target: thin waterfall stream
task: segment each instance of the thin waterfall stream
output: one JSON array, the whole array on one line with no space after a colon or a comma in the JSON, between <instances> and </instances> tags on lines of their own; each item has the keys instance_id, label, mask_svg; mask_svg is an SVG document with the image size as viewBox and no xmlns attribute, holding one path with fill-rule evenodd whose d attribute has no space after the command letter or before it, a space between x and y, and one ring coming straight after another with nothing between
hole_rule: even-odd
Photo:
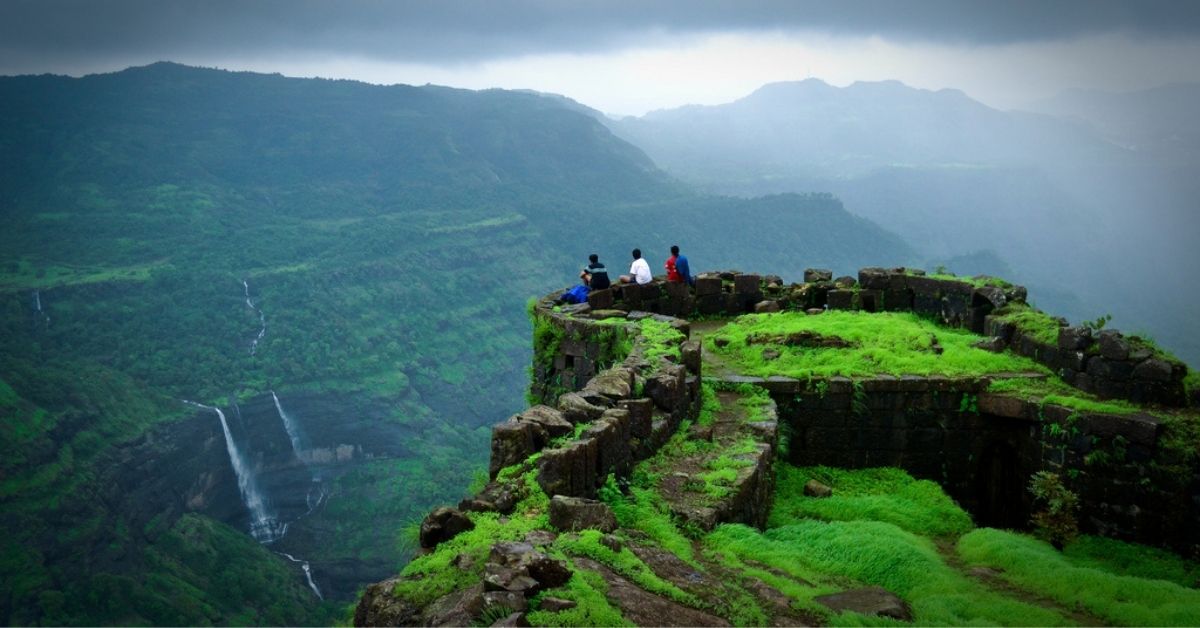
<instances>
[{"instance_id":1,"label":"thin waterfall stream","mask_svg":"<svg viewBox=\"0 0 1200 628\"><path fill-rule=\"evenodd\" d=\"M251 516L250 534L261 543L269 543L279 539L286 533L286 525L280 526L279 522L270 512L266 502L259 488L251 467L244 458L234 439L223 411L219 408L202 404L184 399L186 404L215 412L220 420L228 453L238 484L240 494Z\"/></svg>"},{"instance_id":2,"label":"thin waterfall stream","mask_svg":"<svg viewBox=\"0 0 1200 628\"><path fill-rule=\"evenodd\" d=\"M250 298L248 281L243 279L245 299L247 306L257 313L261 325L260 330L255 338L251 341L250 352L251 357L255 355L259 343L265 335L266 331L266 327L265 316L261 309L256 306Z\"/></svg>"}]
</instances>

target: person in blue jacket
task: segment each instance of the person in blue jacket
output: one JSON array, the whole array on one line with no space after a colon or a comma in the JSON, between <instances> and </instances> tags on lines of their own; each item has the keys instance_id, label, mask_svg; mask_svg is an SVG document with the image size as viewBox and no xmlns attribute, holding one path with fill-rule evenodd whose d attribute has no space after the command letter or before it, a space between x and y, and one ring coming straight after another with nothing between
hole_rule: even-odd
<instances>
[{"instance_id":1,"label":"person in blue jacket","mask_svg":"<svg viewBox=\"0 0 1200 628\"><path fill-rule=\"evenodd\" d=\"M680 249L676 244L670 247L671 256L667 260L665 264L668 281L687 283L689 285L694 285L694 279L691 275L687 258L680 254Z\"/></svg>"}]
</instances>

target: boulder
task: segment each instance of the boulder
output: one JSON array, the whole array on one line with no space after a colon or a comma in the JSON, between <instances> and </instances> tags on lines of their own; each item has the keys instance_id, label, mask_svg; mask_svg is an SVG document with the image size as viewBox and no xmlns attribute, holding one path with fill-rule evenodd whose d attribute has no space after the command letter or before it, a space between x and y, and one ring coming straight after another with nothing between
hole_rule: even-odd
<instances>
[{"instance_id":1,"label":"boulder","mask_svg":"<svg viewBox=\"0 0 1200 628\"><path fill-rule=\"evenodd\" d=\"M1172 365L1168 362L1164 360L1156 358L1149 358L1136 365L1131 375L1136 379L1159 382L1167 382L1171 381L1172 375Z\"/></svg>"},{"instance_id":2,"label":"boulder","mask_svg":"<svg viewBox=\"0 0 1200 628\"><path fill-rule=\"evenodd\" d=\"M994 309L998 309L1002 307L1008 302L1003 289L993 286L983 286L974 290L973 304L977 306L987 305Z\"/></svg>"},{"instance_id":3,"label":"boulder","mask_svg":"<svg viewBox=\"0 0 1200 628\"><path fill-rule=\"evenodd\" d=\"M577 603L573 601L554 597L543 597L541 604L541 610L548 612L558 612L571 609L577 607Z\"/></svg>"},{"instance_id":4,"label":"boulder","mask_svg":"<svg viewBox=\"0 0 1200 628\"><path fill-rule=\"evenodd\" d=\"M830 497L833 493L833 489L830 487L814 479L810 479L805 485L803 490L805 495L810 497L823 498Z\"/></svg>"},{"instance_id":5,"label":"boulder","mask_svg":"<svg viewBox=\"0 0 1200 628\"><path fill-rule=\"evenodd\" d=\"M564 418L572 424L586 423L599 418L606 408L588 402L580 393L566 393L559 397L557 406Z\"/></svg>"},{"instance_id":6,"label":"boulder","mask_svg":"<svg viewBox=\"0 0 1200 628\"><path fill-rule=\"evenodd\" d=\"M573 425L565 419L562 413L555 409L545 405L536 405L515 416L516 421L536 424L543 430L549 438L555 438L569 434L573 432Z\"/></svg>"},{"instance_id":7,"label":"boulder","mask_svg":"<svg viewBox=\"0 0 1200 628\"><path fill-rule=\"evenodd\" d=\"M435 601L426 608L423 614L423 621L418 625L437 626L463 626L470 625L483 610L483 585L476 585L449 594Z\"/></svg>"},{"instance_id":8,"label":"boulder","mask_svg":"<svg viewBox=\"0 0 1200 628\"><path fill-rule=\"evenodd\" d=\"M528 602L523 594L510 591L488 591L483 594L483 605L485 609L501 606L516 612L524 611L528 609Z\"/></svg>"},{"instance_id":9,"label":"boulder","mask_svg":"<svg viewBox=\"0 0 1200 628\"><path fill-rule=\"evenodd\" d=\"M531 626L524 612L515 612L491 624L492 627L504 627L525 628Z\"/></svg>"},{"instance_id":10,"label":"boulder","mask_svg":"<svg viewBox=\"0 0 1200 628\"><path fill-rule=\"evenodd\" d=\"M680 346L681 356L681 362L690 373L696 374L700 374L701 370L702 350L699 342L692 340L684 341Z\"/></svg>"},{"instance_id":11,"label":"boulder","mask_svg":"<svg viewBox=\"0 0 1200 628\"><path fill-rule=\"evenodd\" d=\"M631 397L633 382L633 373L629 369L615 368L604 371L591 380L584 389L589 392L593 391L605 397L613 402ZM584 394L585 399L589 396ZM601 405L593 403L593 405Z\"/></svg>"},{"instance_id":12,"label":"boulder","mask_svg":"<svg viewBox=\"0 0 1200 628\"><path fill-rule=\"evenodd\" d=\"M617 518L612 514L612 510L606 503L593 500L585 500L581 497L566 497L559 494L550 499L550 525L564 531L597 530L607 533L617 530Z\"/></svg>"},{"instance_id":13,"label":"boulder","mask_svg":"<svg viewBox=\"0 0 1200 628\"><path fill-rule=\"evenodd\" d=\"M834 285L840 289L847 289L855 287L857 284L857 280L853 277L847 276L843 276L834 280Z\"/></svg>"},{"instance_id":14,"label":"boulder","mask_svg":"<svg viewBox=\"0 0 1200 628\"><path fill-rule=\"evenodd\" d=\"M491 478L495 478L500 470L513 464L517 464L536 452L533 424L519 422L514 417L492 427L491 456L489 470Z\"/></svg>"},{"instance_id":15,"label":"boulder","mask_svg":"<svg viewBox=\"0 0 1200 628\"><path fill-rule=\"evenodd\" d=\"M1099 344L1100 354L1107 359L1119 361L1128 359L1130 351L1130 346L1127 340L1125 340L1119 332L1115 330L1102 330L1099 335Z\"/></svg>"},{"instance_id":16,"label":"boulder","mask_svg":"<svg viewBox=\"0 0 1200 628\"><path fill-rule=\"evenodd\" d=\"M422 521L419 534L419 540L421 548L432 548L439 544L475 527L473 522L457 509L448 507L442 507L434 510Z\"/></svg>"},{"instance_id":17,"label":"boulder","mask_svg":"<svg viewBox=\"0 0 1200 628\"><path fill-rule=\"evenodd\" d=\"M1059 329L1058 338L1058 347L1068 351L1082 351L1092 344L1093 340L1092 335L1092 329L1085 327L1064 327Z\"/></svg>"},{"instance_id":18,"label":"boulder","mask_svg":"<svg viewBox=\"0 0 1200 628\"><path fill-rule=\"evenodd\" d=\"M779 302L772 300L764 300L755 304L754 309L755 313L770 313L779 312L781 309Z\"/></svg>"},{"instance_id":19,"label":"boulder","mask_svg":"<svg viewBox=\"0 0 1200 628\"><path fill-rule=\"evenodd\" d=\"M819 281L831 281L833 277L833 273L832 270L826 269L819 269L809 268L804 271L804 283L811 283Z\"/></svg>"},{"instance_id":20,"label":"boulder","mask_svg":"<svg viewBox=\"0 0 1200 628\"><path fill-rule=\"evenodd\" d=\"M885 617L901 621L909 622L913 620L911 610L903 600L894 594L880 587L870 587L866 588L850 590L835 594L817 596L812 600L837 612L851 611L865 615Z\"/></svg>"},{"instance_id":21,"label":"boulder","mask_svg":"<svg viewBox=\"0 0 1200 628\"><path fill-rule=\"evenodd\" d=\"M1001 337L994 336L992 337L983 339L972 344L972 347L977 348L994 353L1000 353L1004 351L1006 344Z\"/></svg>"},{"instance_id":22,"label":"boulder","mask_svg":"<svg viewBox=\"0 0 1200 628\"><path fill-rule=\"evenodd\" d=\"M420 611L421 609L404 599L395 597L392 593L401 578L393 578L367 586L355 609L354 618L354 626L403 626L419 624Z\"/></svg>"}]
</instances>

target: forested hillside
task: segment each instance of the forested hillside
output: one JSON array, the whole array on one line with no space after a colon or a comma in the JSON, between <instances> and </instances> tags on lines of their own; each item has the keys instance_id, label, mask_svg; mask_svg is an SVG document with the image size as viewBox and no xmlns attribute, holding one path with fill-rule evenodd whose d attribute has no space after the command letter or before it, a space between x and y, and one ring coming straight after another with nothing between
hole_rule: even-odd
<instances>
[{"instance_id":1,"label":"forested hillside","mask_svg":"<svg viewBox=\"0 0 1200 628\"><path fill-rule=\"evenodd\" d=\"M305 623L326 621L362 584L393 573L412 549L405 528L435 503L457 499L486 462L487 426L522 407L530 345L523 305L528 297L570 284L589 252L623 272L631 248L640 245L657 271L670 244L680 244L697 270L732 266L792 273L817 264L848 272L863 265L911 263L917 257L898 237L846 212L834 197L786 195L747 200L699 195L656 169L643 153L562 101L534 94L296 79L159 64L80 79L49 76L0 78L0 406L0 520L8 534L0 544L0 621L7 623ZM265 546L245 535L255 516L229 463L236 447L260 483L268 511L285 532ZM312 583L285 553L311 567Z\"/></svg>"}]
</instances>

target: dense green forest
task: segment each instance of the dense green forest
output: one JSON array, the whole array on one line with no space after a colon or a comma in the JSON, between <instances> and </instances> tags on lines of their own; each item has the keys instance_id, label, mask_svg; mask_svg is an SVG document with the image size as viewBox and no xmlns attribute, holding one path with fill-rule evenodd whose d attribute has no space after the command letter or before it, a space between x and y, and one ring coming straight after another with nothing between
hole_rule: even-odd
<instances>
[{"instance_id":1,"label":"dense green forest","mask_svg":"<svg viewBox=\"0 0 1200 628\"><path fill-rule=\"evenodd\" d=\"M828 266L846 273L868 263L904 264L916 257L898 237L848 213L833 197L788 195L752 200L700 196L656 170L646 156L564 102L534 94L296 79L157 64L83 79L49 76L0 78L0 407L0 519L7 531L0 568L0 621L7 623L310 623L327 621L359 584L397 569L412 549L404 530L436 503L456 500L486 462L488 425L521 408L530 348L523 304L528 297L568 285L590 251L623 272L630 248L640 245L657 271L669 245L680 243L696 270L735 266L797 276L805 266ZM336 593L324 603L310 593L297 566L241 533L244 518L215 415L181 404L183 398L233 410L272 391L309 398L307 429L315 440L347 421L363 420L362 441L385 440L391 453L335 468L326 499L293 529L283 547L312 562L316 582Z\"/></svg>"}]
</instances>

